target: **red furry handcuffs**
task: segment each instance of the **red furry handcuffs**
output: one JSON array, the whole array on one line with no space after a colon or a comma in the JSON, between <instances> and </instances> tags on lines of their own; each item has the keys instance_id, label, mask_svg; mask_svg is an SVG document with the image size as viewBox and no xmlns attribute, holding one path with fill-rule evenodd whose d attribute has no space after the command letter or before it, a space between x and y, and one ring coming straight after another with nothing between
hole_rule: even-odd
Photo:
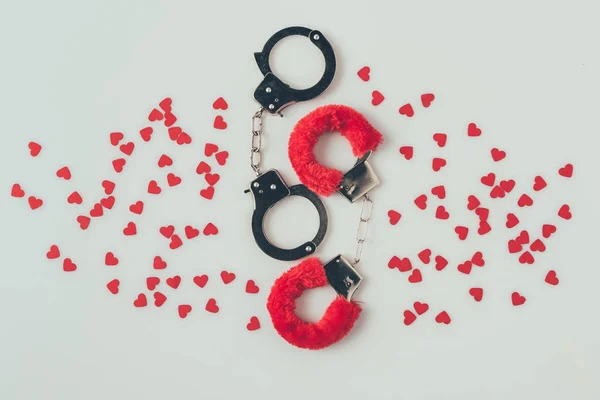
<instances>
[{"instance_id":1,"label":"red furry handcuffs","mask_svg":"<svg viewBox=\"0 0 600 400\"><path fill-rule=\"evenodd\" d=\"M372 152L383 140L382 136L360 113L349 107L341 105L330 105L321 107L308 114L297 123L290 137L288 152L293 167L303 184L288 187L276 170L260 173L260 156L262 125L262 114L265 110L278 115L283 108L298 101L304 101L318 96L330 85L335 72L335 57L331 46L320 32L301 27L291 27L277 32L265 45L262 52L255 54L256 60L265 77L254 93L255 99L261 104L261 108L253 117L253 131L251 155L251 165L258 177L250 183L249 191L253 194L255 207L252 218L252 231L259 248L269 256L282 260L296 260L313 253L325 236L328 220L324 206L315 193L326 196L338 191L352 203L362 198L363 202L357 236L357 249L353 264L340 254L324 265L315 257L308 258L290 269L275 281L268 299L267 307L276 330L286 341L295 346L308 349L322 349L339 341L352 329L361 312L361 307L351 298L363 279L354 268L360 260L363 244L366 239L373 201L367 195L379 182L367 160ZM323 52L326 63L325 73L319 82L311 88L303 90L292 89L280 80L271 72L268 62L270 51L279 40L290 35L306 35ZM319 229L314 239L294 249L281 249L269 242L264 233L262 224L267 211L282 199L292 194L307 198L316 207L320 221ZM351 142L353 153L359 159L352 169L346 173L323 166L315 159L313 149L322 133L338 131ZM319 322L313 323L304 321L295 314L295 301L305 290L323 286L329 284L338 293Z\"/></svg>"}]
</instances>

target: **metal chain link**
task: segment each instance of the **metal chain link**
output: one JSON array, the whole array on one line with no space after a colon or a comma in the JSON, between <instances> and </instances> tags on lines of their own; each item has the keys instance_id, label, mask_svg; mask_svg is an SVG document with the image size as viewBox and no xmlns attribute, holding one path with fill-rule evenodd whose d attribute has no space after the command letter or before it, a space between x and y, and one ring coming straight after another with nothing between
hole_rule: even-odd
<instances>
[{"instance_id":1,"label":"metal chain link","mask_svg":"<svg viewBox=\"0 0 600 400\"><path fill-rule=\"evenodd\" d=\"M373 205L373 201L367 196L369 195L365 193L362 205L359 223L356 236L357 243L357 247L353 266L357 265L360 261L363 249L363 245L367 238L369 229L369 222L371 218Z\"/></svg>"},{"instance_id":2,"label":"metal chain link","mask_svg":"<svg viewBox=\"0 0 600 400\"><path fill-rule=\"evenodd\" d=\"M262 134L262 115L264 111L263 106L252 116L252 136L251 147L250 164L257 176L260 175L261 154Z\"/></svg>"}]
</instances>

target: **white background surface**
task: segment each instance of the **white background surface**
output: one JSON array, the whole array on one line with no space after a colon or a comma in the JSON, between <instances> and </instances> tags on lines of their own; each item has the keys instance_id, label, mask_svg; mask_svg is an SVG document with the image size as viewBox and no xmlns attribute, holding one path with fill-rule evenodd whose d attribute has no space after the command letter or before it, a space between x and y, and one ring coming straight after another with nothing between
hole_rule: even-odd
<instances>
[{"instance_id":1,"label":"white background surface","mask_svg":"<svg viewBox=\"0 0 600 400\"><path fill-rule=\"evenodd\" d=\"M598 326L598 144L599 72L597 6L595 1L334 2L66 1L3 2L0 13L2 142L1 155L0 399L304 399L308 398L379 399L599 399L600 348ZM287 137L296 121L318 105L341 102L361 110L385 135L385 143L372 159L383 183L373 193L375 213L360 269L366 280L357 295L365 310L351 335L336 346L315 353L290 347L272 328L264 305L270 284L291 264L271 260L257 249L250 234L251 199L242 192L253 175L248 167L249 119L256 107L251 94L261 78L252 56L277 29L300 24L321 30L335 47L339 68L332 88L318 99L289 108L284 117L265 120L265 167L279 169L290 184L298 183L286 153ZM84 213L101 194L99 182L111 175L110 161L118 152L107 143L109 131L124 131L140 145L117 184L122 188L113 211L84 233L73 222L77 211L64 198L76 188L85 196ZM559 228L533 266L522 266L506 250L506 241L514 234L503 227L504 218L538 173L544 175L550 186L534 196L535 206L518 214L533 237L543 223L554 222ZM478 178L489 171L517 180L516 190L504 200L490 201L492 233L459 243L452 229L455 224L477 222L464 208L467 194L486 195ZM325 260L340 252L352 257L359 208L336 196L324 200L330 215L329 233L317 254ZM319 77L319 52L301 39L291 39L274 54L274 70L293 85L308 85ZM137 135L149 110L166 96L172 96L180 125L194 137L194 143L183 150L157 134L149 146L142 146ZM120 231L131 218L127 206L140 198L149 179L165 179L154 163L162 152L171 152L184 184L148 201L135 238L124 238ZM268 229L280 245L293 245L311 236L316 224L310 205L294 198L274 211ZM161 276L180 274L185 281L162 308L135 309L130 303L144 288L154 254L169 254L170 267ZM211 203L197 196L204 181L193 172L207 140L231 152ZM391 255L408 256L419 266L416 254L426 246L452 262L442 273L423 265L424 282L414 285L386 266ZM197 240L172 253L156 230L166 224L201 226L211 220L221 228L220 236ZM440 183L446 184L451 221L435 220L435 200L423 213L412 204L415 197ZM318 156L325 164L343 168L353 162L347 142L333 135L319 144ZM333 295L325 288L305 295L299 305L302 316L317 320ZM78 272L67 274L44 254L53 242L78 263ZM8 196L14 182L45 199L44 207L32 213L25 202ZM465 277L454 268L478 249L485 253L486 266ZM231 107L222 114L229 125L226 131L214 131L211 103L223 95ZM402 312L418 299L432 308L409 328L402 324ZM121 264L113 271L103 265L103 255L110 250L118 254ZM566 181L555 172L568 161L576 165L574 178ZM559 221L555 211L567 201L575 215L571 221ZM437 149L430 136L438 130L449 134L447 148ZM507 159L495 165L488 156L491 146L507 150ZM58 181L53 172L67 164L75 175L70 182ZM103 285L115 276L122 280L120 294L112 297ZM189 302L195 308L185 321L177 317L177 302ZM437 174L430 170L433 155L445 156L449 165ZM542 282L548 269L556 269L562 282L555 288ZM214 316L202 310L208 297L216 297L222 310ZM226 268L239 276L229 287L220 284L218 273ZM417 114L410 120L397 114L398 106L411 101ZM30 139L44 144L42 154L33 160L26 151ZM481 138L468 140L465 131L472 120L484 130ZM476 304L466 292L473 286L485 287L484 301ZM386 213L391 207L404 214L398 226L389 226ZM244 293L245 280L253 278L262 289L255 297ZM415 157L409 163L398 154L399 146L415 145ZM251 314L259 316L263 328L251 333L244 328ZM190 279L203 272L211 278L205 289L195 288ZM362 65L372 66L371 81L364 84L355 74ZM428 110L420 106L419 95L433 91L437 98ZM446 327L435 323L434 316L447 309L454 321ZM378 88L387 98L378 108L370 105L370 93ZM527 304L514 308L509 299L514 290L527 296Z\"/></svg>"}]
</instances>

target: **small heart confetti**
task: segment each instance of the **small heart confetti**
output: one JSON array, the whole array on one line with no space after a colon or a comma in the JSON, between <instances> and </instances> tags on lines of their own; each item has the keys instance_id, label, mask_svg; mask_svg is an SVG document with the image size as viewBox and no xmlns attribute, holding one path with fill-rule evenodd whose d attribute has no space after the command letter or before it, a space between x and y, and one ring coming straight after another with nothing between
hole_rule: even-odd
<instances>
[{"instance_id":1,"label":"small heart confetti","mask_svg":"<svg viewBox=\"0 0 600 400\"><path fill-rule=\"evenodd\" d=\"M357 74L362 81L366 82L370 80L370 67L366 66L363 66L357 73Z\"/></svg>"}]
</instances>

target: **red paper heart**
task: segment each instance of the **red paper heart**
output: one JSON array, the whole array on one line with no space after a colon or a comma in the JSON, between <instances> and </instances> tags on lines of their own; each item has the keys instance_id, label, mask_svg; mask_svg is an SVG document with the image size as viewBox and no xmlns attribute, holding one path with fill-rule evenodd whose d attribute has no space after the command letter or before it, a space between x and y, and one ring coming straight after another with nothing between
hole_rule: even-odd
<instances>
[{"instance_id":1,"label":"red paper heart","mask_svg":"<svg viewBox=\"0 0 600 400\"><path fill-rule=\"evenodd\" d=\"M533 264L535 260L534 259L533 255L528 251L526 251L522 253L519 258L519 262L522 264L529 264L529 265Z\"/></svg>"},{"instance_id":2,"label":"red paper heart","mask_svg":"<svg viewBox=\"0 0 600 400\"><path fill-rule=\"evenodd\" d=\"M141 201L137 201L136 203L132 204L129 208L130 211L135 214L141 215L143 211L144 205L145 204Z\"/></svg>"},{"instance_id":3,"label":"red paper heart","mask_svg":"<svg viewBox=\"0 0 600 400\"><path fill-rule=\"evenodd\" d=\"M227 110L228 108L228 104L223 97L220 97L214 101L212 107L216 110Z\"/></svg>"},{"instance_id":4,"label":"red paper heart","mask_svg":"<svg viewBox=\"0 0 600 400\"><path fill-rule=\"evenodd\" d=\"M105 208L109 210L112 209L115 203L115 197L113 196L109 196L100 200L100 204Z\"/></svg>"},{"instance_id":5,"label":"red paper heart","mask_svg":"<svg viewBox=\"0 0 600 400\"><path fill-rule=\"evenodd\" d=\"M472 288L469 290L469 294L473 297L476 302L480 302L482 300L483 294L483 289L481 288Z\"/></svg>"},{"instance_id":6,"label":"red paper heart","mask_svg":"<svg viewBox=\"0 0 600 400\"><path fill-rule=\"evenodd\" d=\"M438 147L442 148L446 145L447 141L447 135L444 133L435 133L433 136L433 140L437 142Z\"/></svg>"},{"instance_id":7,"label":"red paper heart","mask_svg":"<svg viewBox=\"0 0 600 400\"><path fill-rule=\"evenodd\" d=\"M113 168L117 173L121 173L126 163L126 160L123 158L119 158L112 161Z\"/></svg>"},{"instance_id":8,"label":"red paper heart","mask_svg":"<svg viewBox=\"0 0 600 400\"><path fill-rule=\"evenodd\" d=\"M547 274L545 278L545 282L549 284L554 286L559 284L559 279L558 279L555 271L554 270L550 270Z\"/></svg>"},{"instance_id":9,"label":"red paper heart","mask_svg":"<svg viewBox=\"0 0 600 400\"><path fill-rule=\"evenodd\" d=\"M178 315L183 319L187 317L188 315L192 310L192 309L191 305L186 304L182 304L178 306Z\"/></svg>"},{"instance_id":10,"label":"red paper heart","mask_svg":"<svg viewBox=\"0 0 600 400\"><path fill-rule=\"evenodd\" d=\"M515 306L519 306L525 303L526 302L526 298L523 296L522 296L517 292L513 292L511 297L512 301L512 304Z\"/></svg>"},{"instance_id":11,"label":"red paper heart","mask_svg":"<svg viewBox=\"0 0 600 400\"><path fill-rule=\"evenodd\" d=\"M510 193L513 189L515 187L516 183L514 180L510 179L511 180L504 180L500 181L499 185L506 193Z\"/></svg>"},{"instance_id":12,"label":"red paper heart","mask_svg":"<svg viewBox=\"0 0 600 400\"><path fill-rule=\"evenodd\" d=\"M177 275L166 279L166 284L174 289L177 289L179 286L181 282L181 277Z\"/></svg>"},{"instance_id":13,"label":"red paper heart","mask_svg":"<svg viewBox=\"0 0 600 400\"><path fill-rule=\"evenodd\" d=\"M85 230L89 227L90 221L91 221L89 217L80 215L76 219L79 224L80 228L80 229Z\"/></svg>"},{"instance_id":14,"label":"red paper heart","mask_svg":"<svg viewBox=\"0 0 600 400\"><path fill-rule=\"evenodd\" d=\"M176 175L172 173L169 173L167 176L167 182L170 187L173 187L179 185L182 181L182 179Z\"/></svg>"},{"instance_id":15,"label":"red paper heart","mask_svg":"<svg viewBox=\"0 0 600 400\"><path fill-rule=\"evenodd\" d=\"M137 230L136 226L134 222L129 222L127 226L125 227L123 231L124 235L129 236L135 235L137 232Z\"/></svg>"},{"instance_id":16,"label":"red paper heart","mask_svg":"<svg viewBox=\"0 0 600 400\"><path fill-rule=\"evenodd\" d=\"M438 323L442 323L447 325L451 323L451 319L449 315L446 311L442 311L435 317L435 321Z\"/></svg>"},{"instance_id":17,"label":"red paper heart","mask_svg":"<svg viewBox=\"0 0 600 400\"><path fill-rule=\"evenodd\" d=\"M213 126L215 129L223 130L227 128L227 124L223 118L223 117L219 115L217 116L216 116L214 121Z\"/></svg>"},{"instance_id":18,"label":"red paper heart","mask_svg":"<svg viewBox=\"0 0 600 400\"><path fill-rule=\"evenodd\" d=\"M217 304L215 299L212 298L208 300L208 301L205 308L206 310L207 311L211 313L217 313L219 312L219 308Z\"/></svg>"},{"instance_id":19,"label":"red paper heart","mask_svg":"<svg viewBox=\"0 0 600 400\"><path fill-rule=\"evenodd\" d=\"M412 159L414 152L414 150L412 146L403 146L399 148L399 152L404 156L406 160L408 160Z\"/></svg>"},{"instance_id":20,"label":"red paper heart","mask_svg":"<svg viewBox=\"0 0 600 400\"><path fill-rule=\"evenodd\" d=\"M399 108L399 113L408 117L410 117L414 116L414 111L412 105L409 103L406 104Z\"/></svg>"},{"instance_id":21,"label":"red paper heart","mask_svg":"<svg viewBox=\"0 0 600 400\"><path fill-rule=\"evenodd\" d=\"M428 108L431 104L432 102L435 98L434 94L430 93L426 93L428 94L422 94L421 96L421 100L423 107Z\"/></svg>"},{"instance_id":22,"label":"red paper heart","mask_svg":"<svg viewBox=\"0 0 600 400\"><path fill-rule=\"evenodd\" d=\"M114 294L118 294L119 290L120 281L118 279L114 279L109 282L108 282L106 286L110 293Z\"/></svg>"},{"instance_id":23,"label":"red paper heart","mask_svg":"<svg viewBox=\"0 0 600 400\"><path fill-rule=\"evenodd\" d=\"M437 271L441 271L448 265L448 261L443 256L439 255L435 257L435 261L436 263L435 268Z\"/></svg>"},{"instance_id":24,"label":"red paper heart","mask_svg":"<svg viewBox=\"0 0 600 400\"><path fill-rule=\"evenodd\" d=\"M255 294L259 292L259 288L255 283L253 280L248 280L246 284L246 293L253 294Z\"/></svg>"},{"instance_id":25,"label":"red paper heart","mask_svg":"<svg viewBox=\"0 0 600 400\"><path fill-rule=\"evenodd\" d=\"M506 152L497 148L493 148L491 151L491 155L493 160L496 162L500 161L506 157Z\"/></svg>"},{"instance_id":26,"label":"red paper heart","mask_svg":"<svg viewBox=\"0 0 600 400\"><path fill-rule=\"evenodd\" d=\"M177 117L172 113L168 112L169 113L165 113L165 119L164 123L165 127L170 127L177 121Z\"/></svg>"},{"instance_id":27,"label":"red paper heart","mask_svg":"<svg viewBox=\"0 0 600 400\"><path fill-rule=\"evenodd\" d=\"M129 142L129 143L121 145L120 147L120 151L125 154L129 156L133 153L135 146L133 142Z\"/></svg>"},{"instance_id":28,"label":"red paper heart","mask_svg":"<svg viewBox=\"0 0 600 400\"><path fill-rule=\"evenodd\" d=\"M211 169L210 165L203 161L201 161L198 165L196 169L196 173L199 175L201 175L204 173L208 173L212 170Z\"/></svg>"},{"instance_id":29,"label":"red paper heart","mask_svg":"<svg viewBox=\"0 0 600 400\"><path fill-rule=\"evenodd\" d=\"M485 264L485 260L484 260L482 252L478 251L472 256L471 261L474 265L481 267L483 267Z\"/></svg>"},{"instance_id":30,"label":"red paper heart","mask_svg":"<svg viewBox=\"0 0 600 400\"><path fill-rule=\"evenodd\" d=\"M506 217L506 227L510 229L511 228L515 227L520 222L518 218L515 214L511 213L508 213Z\"/></svg>"},{"instance_id":31,"label":"red paper heart","mask_svg":"<svg viewBox=\"0 0 600 400\"><path fill-rule=\"evenodd\" d=\"M109 135L109 137L111 145L116 146L119 144L119 143L124 137L123 133L119 132L114 132Z\"/></svg>"},{"instance_id":32,"label":"red paper heart","mask_svg":"<svg viewBox=\"0 0 600 400\"><path fill-rule=\"evenodd\" d=\"M206 143L205 146L205 156L208 157L212 156L215 153L219 150L218 146L214 144L210 143Z\"/></svg>"},{"instance_id":33,"label":"red paper heart","mask_svg":"<svg viewBox=\"0 0 600 400\"><path fill-rule=\"evenodd\" d=\"M153 260L153 268L157 270L161 270L166 268L167 267L167 263L163 260L161 256L155 256Z\"/></svg>"},{"instance_id":34,"label":"red paper heart","mask_svg":"<svg viewBox=\"0 0 600 400\"><path fill-rule=\"evenodd\" d=\"M108 180L104 180L102 183L102 186L106 195L111 195L113 192L116 186L114 182Z\"/></svg>"},{"instance_id":35,"label":"red paper heart","mask_svg":"<svg viewBox=\"0 0 600 400\"><path fill-rule=\"evenodd\" d=\"M168 97L164 98L159 104L159 106L163 111L167 112L171 112L172 108L172 99Z\"/></svg>"},{"instance_id":36,"label":"red paper heart","mask_svg":"<svg viewBox=\"0 0 600 400\"><path fill-rule=\"evenodd\" d=\"M154 299L154 303L156 307L160 307L166 302L167 298L163 293L159 292L155 292L153 295Z\"/></svg>"},{"instance_id":37,"label":"red paper heart","mask_svg":"<svg viewBox=\"0 0 600 400\"><path fill-rule=\"evenodd\" d=\"M555 226L551 224L544 224L542 227L542 234L544 238L549 238L552 234L556 232L557 229L556 226Z\"/></svg>"},{"instance_id":38,"label":"red paper heart","mask_svg":"<svg viewBox=\"0 0 600 400\"><path fill-rule=\"evenodd\" d=\"M209 278L208 277L207 275L203 275L201 276L196 276L193 278L193 282L198 286L201 288L204 288L207 283Z\"/></svg>"},{"instance_id":39,"label":"red paper heart","mask_svg":"<svg viewBox=\"0 0 600 400\"><path fill-rule=\"evenodd\" d=\"M182 246L183 243L181 239L178 235L175 234L171 236L171 240L169 246L172 250L176 249Z\"/></svg>"},{"instance_id":40,"label":"red paper heart","mask_svg":"<svg viewBox=\"0 0 600 400\"><path fill-rule=\"evenodd\" d=\"M213 198L215 190L213 186L210 186L200 191L200 195L204 198L210 200Z\"/></svg>"},{"instance_id":41,"label":"red paper heart","mask_svg":"<svg viewBox=\"0 0 600 400\"><path fill-rule=\"evenodd\" d=\"M508 241L508 247L509 253L513 254L516 253L520 252L523 248L523 246L515 240L512 240L512 239Z\"/></svg>"},{"instance_id":42,"label":"red paper heart","mask_svg":"<svg viewBox=\"0 0 600 400\"><path fill-rule=\"evenodd\" d=\"M455 228L455 232L460 240L464 240L467 238L469 230L467 227L463 226L456 226Z\"/></svg>"},{"instance_id":43,"label":"red paper heart","mask_svg":"<svg viewBox=\"0 0 600 400\"><path fill-rule=\"evenodd\" d=\"M153 128L151 127L145 127L139 131L139 133L141 137L145 142L149 142L151 140L151 136L153 132Z\"/></svg>"},{"instance_id":44,"label":"red paper heart","mask_svg":"<svg viewBox=\"0 0 600 400\"><path fill-rule=\"evenodd\" d=\"M119 261L117 257L116 258L112 252L107 252L105 256L105 265L110 266L114 266L118 265Z\"/></svg>"},{"instance_id":45,"label":"red paper heart","mask_svg":"<svg viewBox=\"0 0 600 400\"><path fill-rule=\"evenodd\" d=\"M479 222L478 234L480 235L484 235L490 232L492 228L488 222L484 220L483 220Z\"/></svg>"},{"instance_id":46,"label":"red paper heart","mask_svg":"<svg viewBox=\"0 0 600 400\"><path fill-rule=\"evenodd\" d=\"M468 200L467 209L471 211L477 209L481 204L477 197L473 195L469 195L468 198Z\"/></svg>"},{"instance_id":47,"label":"red paper heart","mask_svg":"<svg viewBox=\"0 0 600 400\"><path fill-rule=\"evenodd\" d=\"M177 126L172 127L168 128L168 133L169 137L172 141L176 141L179 136L182 132L182 128Z\"/></svg>"},{"instance_id":48,"label":"red paper heart","mask_svg":"<svg viewBox=\"0 0 600 400\"><path fill-rule=\"evenodd\" d=\"M151 180L148 185L147 193L152 194L158 195L162 192L162 190L159 186L155 180Z\"/></svg>"},{"instance_id":49,"label":"red paper heart","mask_svg":"<svg viewBox=\"0 0 600 400\"><path fill-rule=\"evenodd\" d=\"M83 200L80 194L76 191L74 191L68 196L67 200L69 204L82 204Z\"/></svg>"},{"instance_id":50,"label":"red paper heart","mask_svg":"<svg viewBox=\"0 0 600 400\"><path fill-rule=\"evenodd\" d=\"M213 186L219 181L220 177L220 175L215 173L216 174L212 174L208 173L205 175L205 179L208 184L212 186Z\"/></svg>"},{"instance_id":51,"label":"red paper heart","mask_svg":"<svg viewBox=\"0 0 600 400\"><path fill-rule=\"evenodd\" d=\"M157 109L153 109L148 116L148 120L151 122L163 120L164 116L162 112L161 112Z\"/></svg>"},{"instance_id":52,"label":"red paper heart","mask_svg":"<svg viewBox=\"0 0 600 400\"><path fill-rule=\"evenodd\" d=\"M28 145L29 151L30 149L30 154L32 157L36 157L41 152L42 146L35 142L30 142Z\"/></svg>"},{"instance_id":53,"label":"red paper heart","mask_svg":"<svg viewBox=\"0 0 600 400\"><path fill-rule=\"evenodd\" d=\"M24 191L18 183L14 183L11 190L11 196L18 198L21 198L25 196L25 192Z\"/></svg>"},{"instance_id":54,"label":"red paper heart","mask_svg":"<svg viewBox=\"0 0 600 400\"><path fill-rule=\"evenodd\" d=\"M218 229L214 224L210 223L208 223L205 227L203 231L203 234L206 236L213 235L217 235L218 233Z\"/></svg>"},{"instance_id":55,"label":"red paper heart","mask_svg":"<svg viewBox=\"0 0 600 400\"><path fill-rule=\"evenodd\" d=\"M146 280L146 285L148 289L148 290L152 291L157 287L160 282L160 278L158 277L153 277L147 277Z\"/></svg>"},{"instance_id":56,"label":"red paper heart","mask_svg":"<svg viewBox=\"0 0 600 400\"><path fill-rule=\"evenodd\" d=\"M436 157L437 158L433 158L432 163L432 167L433 171L437 172L446 165L446 161L445 159Z\"/></svg>"},{"instance_id":57,"label":"red paper heart","mask_svg":"<svg viewBox=\"0 0 600 400\"><path fill-rule=\"evenodd\" d=\"M481 222L482 221L487 221L487 220L489 216L489 209L484 207L479 207L475 209L476 216L477 214Z\"/></svg>"},{"instance_id":58,"label":"red paper heart","mask_svg":"<svg viewBox=\"0 0 600 400\"><path fill-rule=\"evenodd\" d=\"M450 216L443 205L441 205L437 207L436 212L436 218L439 219L443 220L447 220L449 217Z\"/></svg>"},{"instance_id":59,"label":"red paper heart","mask_svg":"<svg viewBox=\"0 0 600 400\"><path fill-rule=\"evenodd\" d=\"M363 66L357 73L357 74L361 80L365 81L366 82L370 80L370 67L366 66Z\"/></svg>"},{"instance_id":60,"label":"red paper heart","mask_svg":"<svg viewBox=\"0 0 600 400\"><path fill-rule=\"evenodd\" d=\"M163 236L168 239L174 234L175 229L173 225L167 225L169 226L164 226L159 228L159 233Z\"/></svg>"},{"instance_id":61,"label":"red paper heart","mask_svg":"<svg viewBox=\"0 0 600 400\"><path fill-rule=\"evenodd\" d=\"M69 258L65 258L63 261L63 270L66 272L72 272L76 270L77 269L77 265Z\"/></svg>"},{"instance_id":62,"label":"red paper heart","mask_svg":"<svg viewBox=\"0 0 600 400\"><path fill-rule=\"evenodd\" d=\"M222 280L224 284L228 284L232 282L235 279L236 275L227 271L222 271L220 274Z\"/></svg>"},{"instance_id":63,"label":"red paper heart","mask_svg":"<svg viewBox=\"0 0 600 400\"><path fill-rule=\"evenodd\" d=\"M404 318L404 324L407 326L411 325L416 319L416 315L411 311L409 310L405 310L403 314Z\"/></svg>"},{"instance_id":64,"label":"red paper heart","mask_svg":"<svg viewBox=\"0 0 600 400\"><path fill-rule=\"evenodd\" d=\"M558 173L562 176L568 178L572 177L573 173L573 165L571 164L566 164L565 166L559 169Z\"/></svg>"},{"instance_id":65,"label":"red paper heart","mask_svg":"<svg viewBox=\"0 0 600 400\"><path fill-rule=\"evenodd\" d=\"M431 190L432 195L434 195L438 197L440 199L445 199L446 195L446 193L444 185L438 185L440 186L433 187Z\"/></svg>"},{"instance_id":66,"label":"red paper heart","mask_svg":"<svg viewBox=\"0 0 600 400\"><path fill-rule=\"evenodd\" d=\"M192 142L192 138L185 132L183 132L178 136L176 141L178 145L182 145L189 144Z\"/></svg>"},{"instance_id":67,"label":"red paper heart","mask_svg":"<svg viewBox=\"0 0 600 400\"><path fill-rule=\"evenodd\" d=\"M570 211L570 206L566 204L565 204L561 206L558 212L558 216L566 220L570 220L572 217L572 215Z\"/></svg>"},{"instance_id":68,"label":"red paper heart","mask_svg":"<svg viewBox=\"0 0 600 400\"><path fill-rule=\"evenodd\" d=\"M422 315L429 310L429 305L426 303L422 303L417 301L417 302L414 303L413 306L415 310L418 315Z\"/></svg>"},{"instance_id":69,"label":"red paper heart","mask_svg":"<svg viewBox=\"0 0 600 400\"><path fill-rule=\"evenodd\" d=\"M373 106L377 106L383 102L385 98L379 91L376 90L372 92L372 100L371 102Z\"/></svg>"},{"instance_id":70,"label":"red paper heart","mask_svg":"<svg viewBox=\"0 0 600 400\"><path fill-rule=\"evenodd\" d=\"M31 210L35 210L39 208L43 205L43 200L41 199L39 199L33 196L30 196L28 199L28 203L30 207Z\"/></svg>"},{"instance_id":71,"label":"red paper heart","mask_svg":"<svg viewBox=\"0 0 600 400\"><path fill-rule=\"evenodd\" d=\"M408 278L408 281L411 283L418 283L422 281L422 275L419 269L414 269L411 274Z\"/></svg>"},{"instance_id":72,"label":"red paper heart","mask_svg":"<svg viewBox=\"0 0 600 400\"><path fill-rule=\"evenodd\" d=\"M530 250L536 252L543 252L546 250L546 246L545 245L540 239L536 239L536 240L532 242L530 246Z\"/></svg>"},{"instance_id":73,"label":"red paper heart","mask_svg":"<svg viewBox=\"0 0 600 400\"><path fill-rule=\"evenodd\" d=\"M56 172L56 176L65 180L70 180L71 178L71 173L68 167L66 166L61 168Z\"/></svg>"},{"instance_id":74,"label":"red paper heart","mask_svg":"<svg viewBox=\"0 0 600 400\"><path fill-rule=\"evenodd\" d=\"M425 249L418 253L418 258L425 264L429 264L431 260L432 251L429 249Z\"/></svg>"},{"instance_id":75,"label":"red paper heart","mask_svg":"<svg viewBox=\"0 0 600 400\"><path fill-rule=\"evenodd\" d=\"M533 204L533 200L530 196L526 194L522 194L517 203L519 207L523 207L532 206Z\"/></svg>"},{"instance_id":76,"label":"red paper heart","mask_svg":"<svg viewBox=\"0 0 600 400\"><path fill-rule=\"evenodd\" d=\"M147 305L147 299L145 294L141 293L140 293L136 299L135 301L134 299L133 305L138 308L146 307Z\"/></svg>"},{"instance_id":77,"label":"red paper heart","mask_svg":"<svg viewBox=\"0 0 600 400\"><path fill-rule=\"evenodd\" d=\"M230 154L226 151L221 151L215 155L215 159L216 159L218 164L222 166L226 164L226 161L229 155Z\"/></svg>"},{"instance_id":78,"label":"red paper heart","mask_svg":"<svg viewBox=\"0 0 600 400\"><path fill-rule=\"evenodd\" d=\"M198 236L199 236L199 230L192 227L193 226L187 225L184 230L186 235L187 239L192 239Z\"/></svg>"},{"instance_id":79,"label":"red paper heart","mask_svg":"<svg viewBox=\"0 0 600 400\"><path fill-rule=\"evenodd\" d=\"M458 271L464 274L470 274L472 269L472 262L470 261L466 261L463 263L458 265L457 268Z\"/></svg>"},{"instance_id":80,"label":"red paper heart","mask_svg":"<svg viewBox=\"0 0 600 400\"><path fill-rule=\"evenodd\" d=\"M547 185L546 181L541 176L537 176L534 179L533 191L539 191L545 188Z\"/></svg>"},{"instance_id":81,"label":"red paper heart","mask_svg":"<svg viewBox=\"0 0 600 400\"><path fill-rule=\"evenodd\" d=\"M470 123L468 126L468 130L467 132L469 137L476 137L480 136L482 132L481 129L479 129L475 123Z\"/></svg>"},{"instance_id":82,"label":"red paper heart","mask_svg":"<svg viewBox=\"0 0 600 400\"><path fill-rule=\"evenodd\" d=\"M90 212L90 216L95 218L100 217L103 215L103 208L101 204L100 203L96 203Z\"/></svg>"},{"instance_id":83,"label":"red paper heart","mask_svg":"<svg viewBox=\"0 0 600 400\"><path fill-rule=\"evenodd\" d=\"M249 323L246 325L248 331L254 331L260 329L260 323L257 317L256 316L252 316Z\"/></svg>"},{"instance_id":84,"label":"red paper heart","mask_svg":"<svg viewBox=\"0 0 600 400\"><path fill-rule=\"evenodd\" d=\"M399 222L401 218L401 214L398 212L394 210L390 210L389 209L388 214L389 221L391 225L395 225Z\"/></svg>"},{"instance_id":85,"label":"red paper heart","mask_svg":"<svg viewBox=\"0 0 600 400\"><path fill-rule=\"evenodd\" d=\"M524 230L520 232L519 236L516 237L516 242L523 245L528 244L530 239L529 236L528 231Z\"/></svg>"},{"instance_id":86,"label":"red paper heart","mask_svg":"<svg viewBox=\"0 0 600 400\"><path fill-rule=\"evenodd\" d=\"M409 258L403 258L401 259L396 256L393 256L388 263L388 268L392 269L396 268L401 272L406 272L411 270L412 268L412 264Z\"/></svg>"},{"instance_id":87,"label":"red paper heart","mask_svg":"<svg viewBox=\"0 0 600 400\"><path fill-rule=\"evenodd\" d=\"M496 177L494 173L490 172L490 173L484 176L480 179L481 183L487 186L492 187L494 184Z\"/></svg>"},{"instance_id":88,"label":"red paper heart","mask_svg":"<svg viewBox=\"0 0 600 400\"><path fill-rule=\"evenodd\" d=\"M167 166L171 166L173 164L173 160L168 156L166 154L162 154L158 161L158 167L163 168Z\"/></svg>"},{"instance_id":89,"label":"red paper heart","mask_svg":"<svg viewBox=\"0 0 600 400\"><path fill-rule=\"evenodd\" d=\"M506 194L506 193L502 188L501 186L497 185L493 187L493 188L490 192L490 198L494 199L497 198L504 198Z\"/></svg>"},{"instance_id":90,"label":"red paper heart","mask_svg":"<svg viewBox=\"0 0 600 400\"><path fill-rule=\"evenodd\" d=\"M48 259L56 259L60 257L60 251L57 245L51 245L50 249L49 250L46 255Z\"/></svg>"},{"instance_id":91,"label":"red paper heart","mask_svg":"<svg viewBox=\"0 0 600 400\"><path fill-rule=\"evenodd\" d=\"M414 201L414 203L419 209L424 210L426 209L427 205L427 196L424 194L419 195Z\"/></svg>"}]
</instances>

